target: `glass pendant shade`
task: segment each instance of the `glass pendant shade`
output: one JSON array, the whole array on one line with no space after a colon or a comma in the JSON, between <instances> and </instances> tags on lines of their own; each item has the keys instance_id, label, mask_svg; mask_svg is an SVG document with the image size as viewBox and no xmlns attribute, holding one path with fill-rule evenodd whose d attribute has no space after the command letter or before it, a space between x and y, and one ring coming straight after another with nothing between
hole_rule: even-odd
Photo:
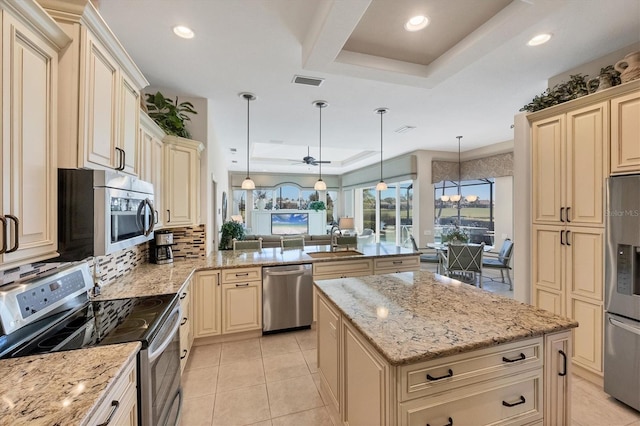
<instances>
[{"instance_id":1,"label":"glass pendant shade","mask_svg":"<svg viewBox=\"0 0 640 426\"><path fill-rule=\"evenodd\" d=\"M446 202L448 202L450 199L450 197L446 195L443 195L440 197L441 201Z\"/></svg>"},{"instance_id":2,"label":"glass pendant shade","mask_svg":"<svg viewBox=\"0 0 640 426\"><path fill-rule=\"evenodd\" d=\"M461 197L461 195L458 194L450 196L450 200L454 202L456 202L460 201Z\"/></svg>"},{"instance_id":3,"label":"glass pendant shade","mask_svg":"<svg viewBox=\"0 0 640 426\"><path fill-rule=\"evenodd\" d=\"M249 134L250 124L250 112L249 107L250 101L256 100L256 96L254 94L247 92L243 92L238 95L247 101L247 175L246 179L242 182L241 189L255 189L255 185L254 181L250 178L249 171L249 162L250 140Z\"/></svg>"},{"instance_id":4,"label":"glass pendant shade","mask_svg":"<svg viewBox=\"0 0 640 426\"><path fill-rule=\"evenodd\" d=\"M383 115L390 109L383 107L373 110L380 115L380 182L376 186L376 191L380 191L387 190L387 185L383 179Z\"/></svg>"},{"instance_id":5,"label":"glass pendant shade","mask_svg":"<svg viewBox=\"0 0 640 426\"><path fill-rule=\"evenodd\" d=\"M319 180L315 182L314 189L319 191L322 190L326 190L327 188L326 183L321 179L317 179Z\"/></svg>"},{"instance_id":6,"label":"glass pendant shade","mask_svg":"<svg viewBox=\"0 0 640 426\"><path fill-rule=\"evenodd\" d=\"M249 177L247 177L242 183L241 188L244 189L255 189L255 184L253 180Z\"/></svg>"},{"instance_id":7,"label":"glass pendant shade","mask_svg":"<svg viewBox=\"0 0 640 426\"><path fill-rule=\"evenodd\" d=\"M479 197L476 195L469 195L465 197L465 200L468 202L473 202L477 201Z\"/></svg>"}]
</instances>

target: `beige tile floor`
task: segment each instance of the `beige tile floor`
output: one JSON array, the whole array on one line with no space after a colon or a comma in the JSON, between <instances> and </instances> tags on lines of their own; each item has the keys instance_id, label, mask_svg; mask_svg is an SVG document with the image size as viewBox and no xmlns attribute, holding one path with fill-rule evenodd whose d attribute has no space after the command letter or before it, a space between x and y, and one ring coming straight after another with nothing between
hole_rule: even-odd
<instances>
[{"instance_id":1,"label":"beige tile floor","mask_svg":"<svg viewBox=\"0 0 640 426\"><path fill-rule=\"evenodd\" d=\"M320 393L316 361L316 333L312 329L266 336L242 341L194 347L183 376L184 400L181 426L218 425L255 425L274 426L285 425L308 426L319 425L333 426L332 420ZM572 426L640 426L640 414L605 394L600 387L574 376L572 387ZM513 297L506 284L500 283L499 274L492 271L485 276L484 289Z\"/></svg>"}]
</instances>

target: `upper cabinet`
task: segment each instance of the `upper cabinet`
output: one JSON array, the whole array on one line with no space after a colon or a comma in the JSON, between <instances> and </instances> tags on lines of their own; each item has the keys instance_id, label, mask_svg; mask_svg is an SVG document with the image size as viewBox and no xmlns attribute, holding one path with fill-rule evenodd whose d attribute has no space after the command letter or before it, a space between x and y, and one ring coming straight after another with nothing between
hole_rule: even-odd
<instances>
[{"instance_id":1,"label":"upper cabinet","mask_svg":"<svg viewBox=\"0 0 640 426\"><path fill-rule=\"evenodd\" d=\"M71 40L35 1L0 1L0 9L2 25L2 69L1 92L2 130L0 144L0 245L0 269L6 269L26 263L55 257L57 248L57 136L55 132L58 70L58 52Z\"/></svg>"},{"instance_id":2,"label":"upper cabinet","mask_svg":"<svg viewBox=\"0 0 640 426\"><path fill-rule=\"evenodd\" d=\"M164 226L168 227L185 226L194 226L200 224L200 155L205 146L200 142L174 136L166 136L163 141L164 145L163 192Z\"/></svg>"},{"instance_id":3,"label":"upper cabinet","mask_svg":"<svg viewBox=\"0 0 640 426\"><path fill-rule=\"evenodd\" d=\"M632 93L611 99L611 174L640 173L640 90Z\"/></svg>"},{"instance_id":4,"label":"upper cabinet","mask_svg":"<svg viewBox=\"0 0 640 426\"><path fill-rule=\"evenodd\" d=\"M58 166L65 168L117 169L133 175L138 175L139 136L138 126L139 120L140 90L149 84L89 1L78 0L73 2L54 0L38 0L41 4L73 40L71 44L60 57L58 138L60 142L58 152Z\"/></svg>"},{"instance_id":5,"label":"upper cabinet","mask_svg":"<svg viewBox=\"0 0 640 426\"><path fill-rule=\"evenodd\" d=\"M604 179L607 174L607 163L603 160L607 158L608 146L608 102L601 102L583 108L532 122L533 195L534 199L533 221L539 224L567 224L592 226L597 225L603 226Z\"/></svg>"},{"instance_id":6,"label":"upper cabinet","mask_svg":"<svg viewBox=\"0 0 640 426\"><path fill-rule=\"evenodd\" d=\"M141 111L140 116L140 138L139 163L138 167L139 171L139 177L144 180L153 184L154 190L154 205L156 212L156 220L155 229L161 228L164 224L164 210L163 183L162 179L163 171L163 139L166 135L158 125L145 113Z\"/></svg>"}]
</instances>

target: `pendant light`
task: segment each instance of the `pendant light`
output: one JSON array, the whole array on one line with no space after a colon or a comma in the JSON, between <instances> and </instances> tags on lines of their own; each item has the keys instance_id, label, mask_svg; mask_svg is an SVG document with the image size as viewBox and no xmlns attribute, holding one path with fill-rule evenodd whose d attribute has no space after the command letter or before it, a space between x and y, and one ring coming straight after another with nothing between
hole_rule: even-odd
<instances>
[{"instance_id":1,"label":"pendant light","mask_svg":"<svg viewBox=\"0 0 640 426\"><path fill-rule=\"evenodd\" d=\"M327 189L326 183L322 179L322 144L321 146L322 138L322 109L328 107L328 103L325 101L320 100L312 102L319 110L319 159L318 163L319 167L319 177L318 181L314 184L314 189L318 191Z\"/></svg>"},{"instance_id":2,"label":"pendant light","mask_svg":"<svg viewBox=\"0 0 640 426\"><path fill-rule=\"evenodd\" d=\"M383 115L390 109L383 107L373 110L380 115L380 182L376 186L376 191L382 191L388 189L387 185L383 179Z\"/></svg>"},{"instance_id":3,"label":"pendant light","mask_svg":"<svg viewBox=\"0 0 640 426\"><path fill-rule=\"evenodd\" d=\"M450 200L454 202L459 202L461 199L461 166L460 141L462 137L463 136L455 136L458 140L458 177L457 194L455 195L450 196ZM458 208L459 210L459 206L458 204Z\"/></svg>"},{"instance_id":4,"label":"pendant light","mask_svg":"<svg viewBox=\"0 0 640 426\"><path fill-rule=\"evenodd\" d=\"M250 120L249 107L250 101L256 100L256 96L254 94L247 92L243 92L238 95L247 100L247 175L246 179L242 182L241 189L255 189L255 185L254 181L250 178L249 171L249 159L250 141L249 136Z\"/></svg>"}]
</instances>

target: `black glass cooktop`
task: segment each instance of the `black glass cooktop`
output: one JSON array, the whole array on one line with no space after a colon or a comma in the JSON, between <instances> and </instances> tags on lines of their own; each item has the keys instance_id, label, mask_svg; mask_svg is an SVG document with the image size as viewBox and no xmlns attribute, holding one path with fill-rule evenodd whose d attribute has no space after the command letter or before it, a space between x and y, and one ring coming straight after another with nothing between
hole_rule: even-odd
<instances>
[{"instance_id":1,"label":"black glass cooktop","mask_svg":"<svg viewBox=\"0 0 640 426\"><path fill-rule=\"evenodd\" d=\"M79 308L56 314L37 323L30 330L20 331L0 338L0 357L9 358L102 345L140 341L145 349L149 345L168 314L177 301L175 294L135 298L88 302Z\"/></svg>"}]
</instances>

